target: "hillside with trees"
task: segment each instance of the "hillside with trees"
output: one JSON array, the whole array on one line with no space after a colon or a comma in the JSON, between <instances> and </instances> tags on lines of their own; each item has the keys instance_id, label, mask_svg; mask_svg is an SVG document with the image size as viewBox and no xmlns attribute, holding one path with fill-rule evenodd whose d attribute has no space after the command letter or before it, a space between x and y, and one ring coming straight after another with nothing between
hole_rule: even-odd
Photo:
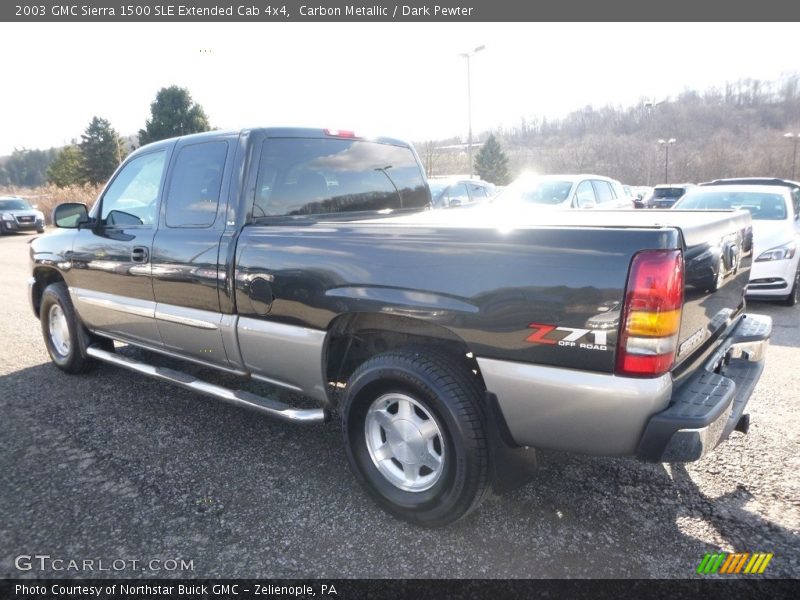
<instances>
[{"instance_id":1,"label":"hillside with trees","mask_svg":"<svg viewBox=\"0 0 800 600\"><path fill-rule=\"evenodd\" d=\"M492 133L508 158L508 169L513 178L526 169L546 173L591 172L610 176L629 184L652 185L664 182L665 151L658 139L675 139L669 150L669 181L703 181L721 177L758 176L790 177L792 173L793 143L783 137L786 132L800 133L800 75L794 74L774 83L748 79L726 85L724 89L710 89L703 92L687 90L673 98L645 99L633 106L595 108L587 106L560 119L537 117L521 118L519 125L483 133L479 139L484 142ZM470 172L465 151L457 139L421 142L417 147L429 175Z\"/></svg>"}]
</instances>

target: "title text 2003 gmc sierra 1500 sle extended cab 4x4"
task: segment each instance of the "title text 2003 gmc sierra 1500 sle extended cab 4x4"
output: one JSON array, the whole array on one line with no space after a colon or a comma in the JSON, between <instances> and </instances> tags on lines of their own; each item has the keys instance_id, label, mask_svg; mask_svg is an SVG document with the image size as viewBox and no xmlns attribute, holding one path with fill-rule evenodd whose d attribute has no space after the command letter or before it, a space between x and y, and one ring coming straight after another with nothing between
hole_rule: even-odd
<instances>
[{"instance_id":1,"label":"title text 2003 gmc sierra 1500 sle extended cab 4x4","mask_svg":"<svg viewBox=\"0 0 800 600\"><path fill-rule=\"evenodd\" d=\"M523 209L494 206L445 211L429 210L430 194L414 148L395 139L364 139L341 131L272 128L200 134L149 144L130 155L115 173L90 212L81 204L62 204L53 211L58 230L31 243L30 297L53 362L66 373L82 372L98 359L297 423L324 422L338 409L348 460L358 480L383 508L412 522L432 526L450 523L475 509L489 485L501 490L536 447L655 461L698 460L736 429L747 431L744 408L762 371L771 320L745 313L743 295L752 258L751 223L747 212L577 211L527 216ZM300 408L244 391L234 390L114 352L114 340L286 388L316 400L320 408Z\"/></svg>"}]
</instances>

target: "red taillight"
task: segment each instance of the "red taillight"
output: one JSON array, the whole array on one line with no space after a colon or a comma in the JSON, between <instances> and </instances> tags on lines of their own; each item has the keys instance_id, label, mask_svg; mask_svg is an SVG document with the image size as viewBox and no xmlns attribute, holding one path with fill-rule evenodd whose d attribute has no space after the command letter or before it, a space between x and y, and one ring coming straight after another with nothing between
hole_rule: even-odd
<instances>
[{"instance_id":1,"label":"red taillight","mask_svg":"<svg viewBox=\"0 0 800 600\"><path fill-rule=\"evenodd\" d=\"M334 137L347 138L355 138L356 136L354 131L341 130L331 129L324 129L323 132L326 135Z\"/></svg>"},{"instance_id":2,"label":"red taillight","mask_svg":"<svg viewBox=\"0 0 800 600\"><path fill-rule=\"evenodd\" d=\"M669 371L673 364L677 346L683 301L684 273L683 257L679 250L648 250L636 254L632 260L622 316L621 336L618 348L617 373L626 375L657 376Z\"/></svg>"}]
</instances>

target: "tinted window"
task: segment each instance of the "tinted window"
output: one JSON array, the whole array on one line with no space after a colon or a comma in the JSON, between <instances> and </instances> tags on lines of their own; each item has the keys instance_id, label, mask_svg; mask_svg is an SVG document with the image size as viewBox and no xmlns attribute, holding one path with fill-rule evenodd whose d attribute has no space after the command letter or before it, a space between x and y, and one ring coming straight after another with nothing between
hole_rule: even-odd
<instances>
[{"instance_id":1,"label":"tinted window","mask_svg":"<svg viewBox=\"0 0 800 600\"><path fill-rule=\"evenodd\" d=\"M166 200L166 223L168 227L210 227L215 221L227 152L227 144L223 140L186 146L181 149L177 157Z\"/></svg>"},{"instance_id":2,"label":"tinted window","mask_svg":"<svg viewBox=\"0 0 800 600\"><path fill-rule=\"evenodd\" d=\"M138 156L126 164L110 185L103 197L102 202L101 220L110 226L150 226L154 223L156 204L164 170L166 153L162 150Z\"/></svg>"},{"instance_id":3,"label":"tinted window","mask_svg":"<svg viewBox=\"0 0 800 600\"><path fill-rule=\"evenodd\" d=\"M653 198L657 199L661 198L668 199L677 199L681 197L684 193L684 188L656 188L653 193Z\"/></svg>"},{"instance_id":4,"label":"tinted window","mask_svg":"<svg viewBox=\"0 0 800 600\"><path fill-rule=\"evenodd\" d=\"M594 180L593 182L595 189L597 197L597 201L599 204L611 202L615 199L609 183L605 181L599 180Z\"/></svg>"},{"instance_id":5,"label":"tinted window","mask_svg":"<svg viewBox=\"0 0 800 600\"><path fill-rule=\"evenodd\" d=\"M372 142L326 138L322 139L269 139L264 142L258 175L253 213L253 217L320 214L344 212L426 207L430 201L424 178L410 148Z\"/></svg>"},{"instance_id":6,"label":"tinted window","mask_svg":"<svg viewBox=\"0 0 800 600\"><path fill-rule=\"evenodd\" d=\"M688 192L673 208L683 210L716 210L745 209L750 211L754 220L783 220L787 218L787 210L786 201L782 195L766 193L713 191L715 192Z\"/></svg>"},{"instance_id":7,"label":"tinted window","mask_svg":"<svg viewBox=\"0 0 800 600\"><path fill-rule=\"evenodd\" d=\"M19 199L11 199L7 200L0 200L0 210L27 210L32 208L26 201Z\"/></svg>"},{"instance_id":8,"label":"tinted window","mask_svg":"<svg viewBox=\"0 0 800 600\"><path fill-rule=\"evenodd\" d=\"M576 201L577 207L582 208L588 206L592 206L596 204L596 200L595 193L590 181L587 180L580 183L576 191Z\"/></svg>"}]
</instances>

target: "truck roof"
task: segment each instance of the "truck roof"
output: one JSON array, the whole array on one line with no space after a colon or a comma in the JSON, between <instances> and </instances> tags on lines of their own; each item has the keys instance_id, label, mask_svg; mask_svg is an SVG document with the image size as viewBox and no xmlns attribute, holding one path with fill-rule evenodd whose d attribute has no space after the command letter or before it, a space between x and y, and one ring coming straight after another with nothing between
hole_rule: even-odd
<instances>
[{"instance_id":1,"label":"truck roof","mask_svg":"<svg viewBox=\"0 0 800 600\"><path fill-rule=\"evenodd\" d=\"M401 139L384 136L362 135L358 132L347 131L338 129L309 128L293 127L255 127L239 129L215 130L170 138L151 143L143 147L153 148L159 145L166 145L180 139L195 140L199 141L221 137L238 136L245 133L262 132L268 137L275 138L333 138L352 139L364 141L369 141L407 147L411 147L410 143Z\"/></svg>"}]
</instances>

